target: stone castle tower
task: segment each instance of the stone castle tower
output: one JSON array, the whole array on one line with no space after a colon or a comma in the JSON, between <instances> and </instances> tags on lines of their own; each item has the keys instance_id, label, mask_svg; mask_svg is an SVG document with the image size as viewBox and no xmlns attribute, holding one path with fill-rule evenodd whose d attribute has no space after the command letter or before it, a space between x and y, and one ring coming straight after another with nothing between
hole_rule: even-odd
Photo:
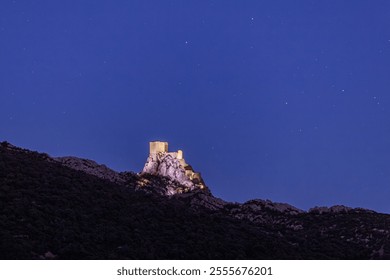
<instances>
[{"instance_id":1,"label":"stone castle tower","mask_svg":"<svg viewBox=\"0 0 390 280\"><path fill-rule=\"evenodd\" d=\"M169 152L168 151L168 142L154 141L149 143L150 149L150 154L165 153Z\"/></svg>"},{"instance_id":2,"label":"stone castle tower","mask_svg":"<svg viewBox=\"0 0 390 280\"><path fill-rule=\"evenodd\" d=\"M176 182L184 186L187 191L198 189L203 190L207 188L200 174L200 173L194 171L192 167L185 161L182 150L178 150L177 152L168 152L168 142L157 141L153 141L149 143L149 156L143 169L142 173L146 173L155 175L159 175L167 177Z\"/></svg>"}]
</instances>

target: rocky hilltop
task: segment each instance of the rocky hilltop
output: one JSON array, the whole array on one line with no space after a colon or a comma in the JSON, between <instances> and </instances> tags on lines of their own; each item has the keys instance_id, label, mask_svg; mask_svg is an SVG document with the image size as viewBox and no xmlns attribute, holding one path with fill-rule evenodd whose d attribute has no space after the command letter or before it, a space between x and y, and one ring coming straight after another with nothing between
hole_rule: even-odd
<instances>
[{"instance_id":1,"label":"rocky hilltop","mask_svg":"<svg viewBox=\"0 0 390 280\"><path fill-rule=\"evenodd\" d=\"M166 195L175 195L175 194L198 190L202 190L209 193L209 190L206 186L200 174L200 173L194 171L192 167L186 162L183 156L183 151L180 150L176 152L168 152L168 143L166 142L154 141L150 143L150 152L142 172L144 174L149 174L162 176L166 177L182 186L180 189L173 186L167 189Z\"/></svg>"},{"instance_id":2,"label":"rocky hilltop","mask_svg":"<svg viewBox=\"0 0 390 280\"><path fill-rule=\"evenodd\" d=\"M304 211L288 204L256 199L243 203L232 203L213 196L201 177L184 160L182 152L169 152L165 143L152 146L144 168L141 173L117 172L93 161L74 157L53 158L48 155L19 148L3 141L0 145L0 259L202 259L390 259L390 215L377 213L370 210L343 206L317 207Z\"/></svg>"}]
</instances>

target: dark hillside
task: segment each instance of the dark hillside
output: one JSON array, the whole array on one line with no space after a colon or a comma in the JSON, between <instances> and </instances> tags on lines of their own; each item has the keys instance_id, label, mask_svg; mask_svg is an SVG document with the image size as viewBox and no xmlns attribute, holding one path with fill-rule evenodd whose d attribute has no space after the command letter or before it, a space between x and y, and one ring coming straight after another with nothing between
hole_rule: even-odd
<instances>
[{"instance_id":1,"label":"dark hillside","mask_svg":"<svg viewBox=\"0 0 390 280\"><path fill-rule=\"evenodd\" d=\"M160 194L169 182L165 177L146 175L140 176L130 172L123 175L127 183L118 184L62 165L47 155L18 148L3 142L0 146L0 259L229 259L390 259L390 216L363 209L353 209L342 206L327 208L318 208L305 212L287 204L254 199L243 204L225 202L205 192L197 192L169 197Z\"/></svg>"},{"instance_id":2,"label":"dark hillside","mask_svg":"<svg viewBox=\"0 0 390 280\"><path fill-rule=\"evenodd\" d=\"M87 174L67 168L47 159L47 155L23 150L6 148L4 143L0 149L0 259L34 259L45 258L74 259L209 259L281 258L297 256L292 247L286 243L261 233L250 223L233 219L216 213L212 214L207 211L194 211L178 200L169 200L164 197L146 194L140 191L136 192L130 187L120 186Z\"/></svg>"}]
</instances>

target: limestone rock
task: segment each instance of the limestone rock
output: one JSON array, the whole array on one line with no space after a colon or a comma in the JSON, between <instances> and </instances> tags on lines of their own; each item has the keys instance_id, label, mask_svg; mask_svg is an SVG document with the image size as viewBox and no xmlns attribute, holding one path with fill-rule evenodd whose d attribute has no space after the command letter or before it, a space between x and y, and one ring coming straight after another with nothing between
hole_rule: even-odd
<instances>
[{"instance_id":1,"label":"limestone rock","mask_svg":"<svg viewBox=\"0 0 390 280\"><path fill-rule=\"evenodd\" d=\"M309 212L312 213L322 214L325 213L347 213L354 209L353 208L341 205L334 205L336 206L328 207L323 207L325 206L320 207L316 207L309 209Z\"/></svg>"},{"instance_id":2,"label":"limestone rock","mask_svg":"<svg viewBox=\"0 0 390 280\"><path fill-rule=\"evenodd\" d=\"M184 167L182 169L180 162L169 153L161 153L157 154L153 154L149 155L142 173L148 173L154 175L158 175L167 177L193 190L195 187L194 183L186 176Z\"/></svg>"},{"instance_id":3,"label":"limestone rock","mask_svg":"<svg viewBox=\"0 0 390 280\"><path fill-rule=\"evenodd\" d=\"M261 210L263 209L267 209L291 215L295 215L297 214L304 213L304 211L286 203L283 203L273 202L267 199L268 200L257 199L252 200L248 201L242 205L245 207L248 207L255 211Z\"/></svg>"},{"instance_id":4,"label":"limestone rock","mask_svg":"<svg viewBox=\"0 0 390 280\"><path fill-rule=\"evenodd\" d=\"M86 173L112 182L121 184L125 182L125 180L121 174L111 169L104 165L99 164L92 160L83 159L75 157L58 157L53 159L63 165L76 170L82 171Z\"/></svg>"}]
</instances>

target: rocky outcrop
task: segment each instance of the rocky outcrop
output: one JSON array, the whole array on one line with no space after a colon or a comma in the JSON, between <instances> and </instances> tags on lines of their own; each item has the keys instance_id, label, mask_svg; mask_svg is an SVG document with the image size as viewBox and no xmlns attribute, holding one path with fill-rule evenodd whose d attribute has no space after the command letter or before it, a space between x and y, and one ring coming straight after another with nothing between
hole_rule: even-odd
<instances>
[{"instance_id":1,"label":"rocky outcrop","mask_svg":"<svg viewBox=\"0 0 390 280\"><path fill-rule=\"evenodd\" d=\"M158 175L170 178L171 180L175 181L191 190L195 189L195 184L186 176L185 169L181 165L180 161L171 154L169 153L159 153L155 154L150 154L147 160L143 169L142 173L146 173L154 175Z\"/></svg>"},{"instance_id":2,"label":"rocky outcrop","mask_svg":"<svg viewBox=\"0 0 390 280\"><path fill-rule=\"evenodd\" d=\"M162 176L167 178L171 181L166 185L166 192L163 194L170 196L177 194L185 193L193 191L200 190L206 193L210 193L199 173L194 172L191 166L186 163L184 159L178 158L176 152L172 153L166 152L160 152L158 153L150 153L141 174L149 174L158 176Z\"/></svg>"},{"instance_id":3,"label":"rocky outcrop","mask_svg":"<svg viewBox=\"0 0 390 280\"><path fill-rule=\"evenodd\" d=\"M176 181L173 180L168 177L158 175L154 175L146 173L141 173L136 176L135 189L148 193L171 197L174 195L176 195L189 192L188 187L182 185Z\"/></svg>"},{"instance_id":4,"label":"rocky outcrop","mask_svg":"<svg viewBox=\"0 0 390 280\"><path fill-rule=\"evenodd\" d=\"M327 207L324 206L318 207L319 206L309 209L309 213L320 214L335 213L333 214L342 213L348 213L352 211L357 212L371 212L375 213L375 211L367 209L361 208L353 208L342 205L333 205L335 206Z\"/></svg>"},{"instance_id":5,"label":"rocky outcrop","mask_svg":"<svg viewBox=\"0 0 390 280\"><path fill-rule=\"evenodd\" d=\"M334 205L336 206L329 207L323 206L319 206L309 209L309 212L312 213L318 214L331 213L348 213L352 208L341 205Z\"/></svg>"},{"instance_id":6,"label":"rocky outcrop","mask_svg":"<svg viewBox=\"0 0 390 280\"><path fill-rule=\"evenodd\" d=\"M306 212L295 207L285 203L281 203L273 202L269 200L255 199L256 200L251 200L244 203L230 203L226 204L224 208L224 212L230 216L236 219L249 221L255 224L264 225L282 225L287 228L294 230L298 230L302 228L302 224L294 218Z\"/></svg>"},{"instance_id":7,"label":"rocky outcrop","mask_svg":"<svg viewBox=\"0 0 390 280\"><path fill-rule=\"evenodd\" d=\"M102 164L99 164L92 160L83 159L75 157L58 157L53 159L63 165L76 170L82 171L88 174L116 183L120 184L124 184L126 180L122 174L115 171Z\"/></svg>"},{"instance_id":8,"label":"rocky outcrop","mask_svg":"<svg viewBox=\"0 0 390 280\"><path fill-rule=\"evenodd\" d=\"M291 215L295 215L299 214L304 213L304 211L293 206L289 204L285 203L272 202L271 200L254 199L254 200L247 201L247 202L243 204L243 207L249 208L253 210L254 211L260 211L266 209L286 214Z\"/></svg>"}]
</instances>

